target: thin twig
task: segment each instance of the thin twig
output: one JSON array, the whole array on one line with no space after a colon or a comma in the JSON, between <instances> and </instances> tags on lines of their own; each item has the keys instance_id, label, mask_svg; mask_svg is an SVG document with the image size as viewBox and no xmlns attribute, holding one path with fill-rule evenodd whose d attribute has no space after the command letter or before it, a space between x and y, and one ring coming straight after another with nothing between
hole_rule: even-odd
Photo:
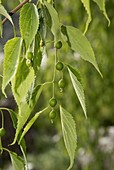
<instances>
[{"instance_id":1,"label":"thin twig","mask_svg":"<svg viewBox=\"0 0 114 170\"><path fill-rule=\"evenodd\" d=\"M21 8L22 8L22 6L28 2L29 2L29 0L25 0L17 6L11 11L9 13L10 17L11 16L15 13ZM8 19L6 17L2 22L3 25Z\"/></svg>"}]
</instances>

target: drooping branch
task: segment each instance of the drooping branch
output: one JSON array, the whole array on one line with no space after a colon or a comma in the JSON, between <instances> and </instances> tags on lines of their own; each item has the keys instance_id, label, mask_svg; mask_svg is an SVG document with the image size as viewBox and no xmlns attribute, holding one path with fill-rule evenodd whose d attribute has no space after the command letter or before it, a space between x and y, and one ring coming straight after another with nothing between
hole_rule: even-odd
<instances>
[{"instance_id":1,"label":"drooping branch","mask_svg":"<svg viewBox=\"0 0 114 170\"><path fill-rule=\"evenodd\" d=\"M11 16L15 13L21 8L22 8L22 6L28 2L29 2L29 0L25 0L17 6L12 10L9 12L10 17ZM6 17L2 22L3 25L8 19Z\"/></svg>"}]
</instances>

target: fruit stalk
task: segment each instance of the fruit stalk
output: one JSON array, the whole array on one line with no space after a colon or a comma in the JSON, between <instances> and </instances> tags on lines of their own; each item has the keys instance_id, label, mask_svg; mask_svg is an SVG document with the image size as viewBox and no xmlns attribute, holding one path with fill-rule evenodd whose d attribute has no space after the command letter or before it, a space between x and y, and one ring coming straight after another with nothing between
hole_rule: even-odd
<instances>
[{"instance_id":1,"label":"fruit stalk","mask_svg":"<svg viewBox=\"0 0 114 170\"><path fill-rule=\"evenodd\" d=\"M57 49L55 52L54 65L53 80L53 95L52 95L54 98L55 94L55 77L56 67L57 55Z\"/></svg>"}]
</instances>

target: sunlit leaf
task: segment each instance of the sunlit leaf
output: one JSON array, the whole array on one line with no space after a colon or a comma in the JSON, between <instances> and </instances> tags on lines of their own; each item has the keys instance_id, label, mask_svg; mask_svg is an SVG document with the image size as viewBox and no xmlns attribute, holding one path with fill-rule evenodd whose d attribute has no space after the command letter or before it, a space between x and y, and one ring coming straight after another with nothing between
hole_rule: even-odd
<instances>
[{"instance_id":1,"label":"sunlit leaf","mask_svg":"<svg viewBox=\"0 0 114 170\"><path fill-rule=\"evenodd\" d=\"M19 62L18 68L15 76L12 81L12 89L14 96L15 99L19 107L20 106L20 102L21 104L25 98L26 97L29 90L33 81L34 81L34 72L33 68L29 68L26 64L26 59L21 58Z\"/></svg>"},{"instance_id":2,"label":"sunlit leaf","mask_svg":"<svg viewBox=\"0 0 114 170\"><path fill-rule=\"evenodd\" d=\"M38 11L36 5L35 5L32 3L26 3L22 8L20 14L20 30L22 37L24 40L26 45L26 49L28 49L29 46L33 40L37 32L39 25L39 18Z\"/></svg>"},{"instance_id":3,"label":"sunlit leaf","mask_svg":"<svg viewBox=\"0 0 114 170\"><path fill-rule=\"evenodd\" d=\"M27 98L29 99L25 98L25 99L21 104L20 102L19 111L18 120L16 132L14 142L13 140L13 144L15 143L21 130L29 117L31 113L32 112L35 105L38 99L39 98L42 91L43 85L39 85L33 90L31 98Z\"/></svg>"},{"instance_id":4,"label":"sunlit leaf","mask_svg":"<svg viewBox=\"0 0 114 170\"><path fill-rule=\"evenodd\" d=\"M20 53L21 51L21 46L22 42L21 38L17 37L15 38L14 38L8 41L7 42L4 49L5 57L4 56L3 73L3 80L2 87L2 91L5 95L5 92L4 91L9 82L10 82L16 73L18 65Z\"/></svg>"},{"instance_id":5,"label":"sunlit leaf","mask_svg":"<svg viewBox=\"0 0 114 170\"><path fill-rule=\"evenodd\" d=\"M76 130L75 121L73 119L72 115L63 108L60 105L60 114L62 129L63 137L66 149L67 149L68 154L70 158L70 164L67 170L70 170L72 167L74 162L75 152L77 144L77 139Z\"/></svg>"},{"instance_id":6,"label":"sunlit leaf","mask_svg":"<svg viewBox=\"0 0 114 170\"><path fill-rule=\"evenodd\" d=\"M79 76L76 75L78 74L77 70L70 66L71 67L68 67L69 74L73 85L74 89L79 100L83 110L86 118L87 118L86 109L85 99L83 87L81 83L78 78ZM76 74L73 73L76 72Z\"/></svg>"},{"instance_id":7,"label":"sunlit leaf","mask_svg":"<svg viewBox=\"0 0 114 170\"><path fill-rule=\"evenodd\" d=\"M110 19L109 19L107 14L106 11L105 4L105 0L94 0L92 1L96 2L100 9L103 13L108 22L108 25L110 25Z\"/></svg>"},{"instance_id":8,"label":"sunlit leaf","mask_svg":"<svg viewBox=\"0 0 114 170\"><path fill-rule=\"evenodd\" d=\"M87 20L85 29L84 34L85 34L88 29L88 27L91 21L91 15L90 4L90 0L81 0L86 10L88 15L88 19Z\"/></svg>"},{"instance_id":9,"label":"sunlit leaf","mask_svg":"<svg viewBox=\"0 0 114 170\"><path fill-rule=\"evenodd\" d=\"M79 53L82 59L83 59L89 62L94 65L94 66L96 69L100 74L102 77L102 75L98 67L98 64L97 64L94 52L88 40L82 33L80 30L74 27L70 26L62 26L61 29L63 36L63 38L68 44L71 48L73 50Z\"/></svg>"}]
</instances>

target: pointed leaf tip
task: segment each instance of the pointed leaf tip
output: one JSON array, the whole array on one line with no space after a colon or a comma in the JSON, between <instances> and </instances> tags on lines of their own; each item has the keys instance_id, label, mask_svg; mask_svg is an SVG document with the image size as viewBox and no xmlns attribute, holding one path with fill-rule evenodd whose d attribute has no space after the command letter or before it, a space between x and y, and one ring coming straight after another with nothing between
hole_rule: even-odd
<instances>
[{"instance_id":1,"label":"pointed leaf tip","mask_svg":"<svg viewBox=\"0 0 114 170\"><path fill-rule=\"evenodd\" d=\"M90 5L90 1L88 0L81 0L84 6L86 11L87 11L88 17L86 24L85 31L84 29L84 34L87 32L89 25L91 21L91 14Z\"/></svg>"},{"instance_id":2,"label":"pointed leaf tip","mask_svg":"<svg viewBox=\"0 0 114 170\"><path fill-rule=\"evenodd\" d=\"M101 75L102 75L99 69L95 56L94 52L90 43L88 40L79 29L76 28L71 26L63 26L62 25L61 30L63 37L63 39L67 42L71 49L75 51L80 54L80 55L82 59L87 61L91 63L96 69L99 73Z\"/></svg>"},{"instance_id":3,"label":"pointed leaf tip","mask_svg":"<svg viewBox=\"0 0 114 170\"><path fill-rule=\"evenodd\" d=\"M66 67L68 68L69 73L73 87L78 98L84 112L84 114L87 120L86 106L85 101L85 99L84 90L80 79L78 78L79 76L79 72L77 72L77 71L74 67L70 66Z\"/></svg>"},{"instance_id":4,"label":"pointed leaf tip","mask_svg":"<svg viewBox=\"0 0 114 170\"><path fill-rule=\"evenodd\" d=\"M70 159L70 164L67 170L70 170L72 168L74 160L76 147L77 147L77 142L76 127L75 122L71 114L64 109L64 108L60 106L60 114L62 129L63 137L65 145L66 148Z\"/></svg>"},{"instance_id":5,"label":"pointed leaf tip","mask_svg":"<svg viewBox=\"0 0 114 170\"><path fill-rule=\"evenodd\" d=\"M110 26L110 20L107 14L105 4L105 0L93 0L95 3L96 1L96 3L101 11L103 12L103 14L107 20L108 22L108 26Z\"/></svg>"}]
</instances>

